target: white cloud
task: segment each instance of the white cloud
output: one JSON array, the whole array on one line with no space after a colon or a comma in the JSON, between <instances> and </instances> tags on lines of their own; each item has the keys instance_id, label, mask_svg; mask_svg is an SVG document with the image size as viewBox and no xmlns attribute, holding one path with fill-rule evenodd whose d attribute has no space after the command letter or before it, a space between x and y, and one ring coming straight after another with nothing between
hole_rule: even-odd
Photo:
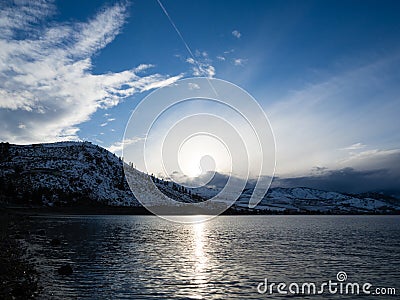
<instances>
[{"instance_id":1,"label":"white cloud","mask_svg":"<svg viewBox=\"0 0 400 300\"><path fill-rule=\"evenodd\" d=\"M232 31L232 35L237 38L239 39L241 37L241 33L237 30L233 30L235 31Z\"/></svg>"},{"instance_id":2,"label":"white cloud","mask_svg":"<svg viewBox=\"0 0 400 300\"><path fill-rule=\"evenodd\" d=\"M140 64L139 66L134 69L134 71L140 73L138 72L142 72L150 68L154 67L154 65L152 64Z\"/></svg>"},{"instance_id":3,"label":"white cloud","mask_svg":"<svg viewBox=\"0 0 400 300\"><path fill-rule=\"evenodd\" d=\"M344 150L358 150L362 149L366 147L367 146L361 143L357 143L353 144L347 147L341 149Z\"/></svg>"},{"instance_id":4,"label":"white cloud","mask_svg":"<svg viewBox=\"0 0 400 300\"><path fill-rule=\"evenodd\" d=\"M234 59L234 61L233 61L235 66L243 66L243 65L247 60L248 59L236 58L238 59Z\"/></svg>"},{"instance_id":5,"label":"white cloud","mask_svg":"<svg viewBox=\"0 0 400 300\"><path fill-rule=\"evenodd\" d=\"M208 57L208 53L205 51L201 51L197 49L196 48L195 55L197 57L201 57L206 58Z\"/></svg>"},{"instance_id":6,"label":"white cloud","mask_svg":"<svg viewBox=\"0 0 400 300\"><path fill-rule=\"evenodd\" d=\"M190 90L200 89L200 86L199 85L195 83L189 82L188 85Z\"/></svg>"},{"instance_id":7,"label":"white cloud","mask_svg":"<svg viewBox=\"0 0 400 300\"><path fill-rule=\"evenodd\" d=\"M99 126L103 127L108 126L106 125L110 124L108 123L113 121L117 119L113 118L108 118L106 122L103 123Z\"/></svg>"},{"instance_id":8,"label":"white cloud","mask_svg":"<svg viewBox=\"0 0 400 300\"><path fill-rule=\"evenodd\" d=\"M44 19L55 12L55 8L53 4L46 0L36 0L29 3L26 1L25 5L20 5L17 10L18 3L14 6L10 2L3 1L0 5L0 24L1 28L0 35L2 37L12 37L16 31L23 29L34 30L33 24L38 23L38 21Z\"/></svg>"},{"instance_id":9,"label":"white cloud","mask_svg":"<svg viewBox=\"0 0 400 300\"><path fill-rule=\"evenodd\" d=\"M221 61L225 61L227 59L223 56L217 56L216 58Z\"/></svg>"},{"instance_id":10,"label":"white cloud","mask_svg":"<svg viewBox=\"0 0 400 300\"><path fill-rule=\"evenodd\" d=\"M135 137L130 139L125 139L124 141L120 142L121 141L113 143L112 145L107 148L106 149L111 152L117 154L121 154L121 152L124 146L125 146L137 143L145 140L145 138L139 137Z\"/></svg>"},{"instance_id":11,"label":"white cloud","mask_svg":"<svg viewBox=\"0 0 400 300\"><path fill-rule=\"evenodd\" d=\"M353 153L347 158L339 162L340 166L350 166L359 170L378 169L395 169L399 170L400 154L400 149L392 149L388 150L377 149L367 150L357 153Z\"/></svg>"},{"instance_id":12,"label":"white cloud","mask_svg":"<svg viewBox=\"0 0 400 300\"><path fill-rule=\"evenodd\" d=\"M206 65L208 66L201 66L200 69L193 69L193 75L196 76L204 76L204 73L207 77L211 77L215 76L216 72L215 71L215 67L211 65Z\"/></svg>"},{"instance_id":13,"label":"white cloud","mask_svg":"<svg viewBox=\"0 0 400 300\"><path fill-rule=\"evenodd\" d=\"M169 84L179 79L181 75L169 78L158 73L141 77L136 74L153 66L142 64L135 68L119 72L100 74L92 74L92 57L111 42L120 32L126 17L126 6L120 3L103 9L93 18L83 23L63 23L45 22L55 10L53 3L43 1L21 1L13 5L3 4L0 10L0 117L4 123L0 125L0 140L18 143L26 143L78 139L79 124L90 119L91 115L100 108L106 109L116 105L123 99L137 93ZM24 124L24 129L19 125Z\"/></svg>"},{"instance_id":14,"label":"white cloud","mask_svg":"<svg viewBox=\"0 0 400 300\"><path fill-rule=\"evenodd\" d=\"M192 58L188 58L187 57L186 62L192 65L192 72L193 76L201 76L212 77L216 75L215 67L211 65L212 61L207 57L206 57L201 60L195 60Z\"/></svg>"}]
</instances>

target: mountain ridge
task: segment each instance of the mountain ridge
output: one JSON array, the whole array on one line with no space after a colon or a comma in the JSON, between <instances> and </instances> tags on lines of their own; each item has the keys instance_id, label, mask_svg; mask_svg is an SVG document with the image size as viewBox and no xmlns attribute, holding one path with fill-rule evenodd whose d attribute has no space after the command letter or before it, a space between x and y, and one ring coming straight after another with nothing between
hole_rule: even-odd
<instances>
[{"instance_id":1,"label":"mountain ridge","mask_svg":"<svg viewBox=\"0 0 400 300\"><path fill-rule=\"evenodd\" d=\"M59 142L52 143L25 145L17 145L6 143L0 143L0 201L4 203L15 202L26 205L43 205L48 207L81 205L87 203L101 204L116 207L142 207L130 189L125 178L123 160L107 150L89 142ZM376 193L348 194L302 187L275 187L270 189L254 210L248 208L248 201L254 189L247 187L233 205L230 211L241 213L245 212L302 213L398 213L400 209L399 199ZM155 185L159 189L166 195L182 203L201 202L217 194L219 190L205 189L193 190L171 182L142 173L132 167L132 174L140 174L150 177Z\"/></svg>"}]
</instances>

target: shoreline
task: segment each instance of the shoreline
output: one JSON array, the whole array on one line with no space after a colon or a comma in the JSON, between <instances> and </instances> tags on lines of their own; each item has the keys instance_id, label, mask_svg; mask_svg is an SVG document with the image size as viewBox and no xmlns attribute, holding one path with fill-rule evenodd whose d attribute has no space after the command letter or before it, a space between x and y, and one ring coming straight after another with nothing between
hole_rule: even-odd
<instances>
[{"instance_id":1,"label":"shoreline","mask_svg":"<svg viewBox=\"0 0 400 300\"><path fill-rule=\"evenodd\" d=\"M91 206L57 207L35 207L13 206L0 207L0 214L8 213L18 215L28 215L32 216L39 215L52 215L56 214L63 215L131 215L156 216L154 214L143 207L133 207ZM229 208L229 209L220 214L222 216L238 216L245 215L249 216L254 215L322 215L320 216L329 215L336 215L340 216L353 215L376 215L380 216L385 215L400 215L400 211L395 211L390 213L366 212L326 212L304 211L300 212L290 211L239 211ZM206 215L213 215L213 212L201 211L184 214L181 216ZM163 215L177 215L173 211Z\"/></svg>"},{"instance_id":2,"label":"shoreline","mask_svg":"<svg viewBox=\"0 0 400 300\"><path fill-rule=\"evenodd\" d=\"M10 299L32 299L38 296L40 292L38 272L34 264L30 259L28 251L19 240L24 239L23 237L22 228L25 221L22 215L4 209L0 209L0 290L0 298L5 300Z\"/></svg>"}]
</instances>

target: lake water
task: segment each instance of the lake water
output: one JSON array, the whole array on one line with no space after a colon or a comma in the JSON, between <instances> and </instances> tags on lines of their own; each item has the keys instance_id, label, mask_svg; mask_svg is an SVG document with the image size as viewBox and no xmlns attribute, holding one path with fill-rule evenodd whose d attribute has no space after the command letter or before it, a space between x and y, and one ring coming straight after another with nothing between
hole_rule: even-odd
<instances>
[{"instance_id":1,"label":"lake water","mask_svg":"<svg viewBox=\"0 0 400 300\"><path fill-rule=\"evenodd\" d=\"M40 282L43 287L42 297L52 299L147 299L152 298L167 299L283 299L279 294L258 294L257 285L263 281L293 283L337 281L337 272L347 272L347 282L371 283L373 292L375 287L396 288L396 293L400 294L400 216L223 216L205 223L190 225L173 223L151 216L47 216L31 218L27 224L31 233L28 243L40 272ZM60 276L55 270L64 263L71 264L74 271L72 275ZM336 298L357 299L361 296L332 295L325 291L324 298ZM52 246L49 241L53 238L59 238L63 243L58 246ZM45 229L46 233L40 233L40 229ZM322 297L308 296L313 299Z\"/></svg>"}]
</instances>

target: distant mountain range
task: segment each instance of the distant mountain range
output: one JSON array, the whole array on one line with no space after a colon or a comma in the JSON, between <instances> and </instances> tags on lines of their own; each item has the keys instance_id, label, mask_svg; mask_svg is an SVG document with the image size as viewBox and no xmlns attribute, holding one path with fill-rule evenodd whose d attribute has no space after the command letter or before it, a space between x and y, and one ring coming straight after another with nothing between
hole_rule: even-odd
<instances>
[{"instance_id":1,"label":"distant mountain range","mask_svg":"<svg viewBox=\"0 0 400 300\"><path fill-rule=\"evenodd\" d=\"M262 210L266 210L278 212L288 212L303 213L311 212L330 213L369 213L373 212L380 213L388 213L400 211L400 201L395 198L376 193L352 194L346 194L335 192L331 192L303 187L289 188L284 188L276 187L269 190L267 194L258 205L255 209ZM244 191L239 200L236 201L235 206L236 210L247 209L248 202L252 192L252 188Z\"/></svg>"},{"instance_id":2,"label":"distant mountain range","mask_svg":"<svg viewBox=\"0 0 400 300\"><path fill-rule=\"evenodd\" d=\"M77 206L91 203L117 207L141 207L126 182L122 160L105 149L88 142L60 142L60 143L25 145L15 145L7 143L0 143L0 201L4 206L8 203L16 203L20 205L59 207ZM246 213L400 213L400 201L396 198L375 193L353 194L353 195L301 187L291 188L277 188L270 189L258 206L253 209L248 208L248 202L253 190L252 188L246 188L229 212ZM159 190L169 197L183 203L203 201L217 194L219 190L206 188L196 189L189 189L175 183L156 178L150 177ZM140 177L149 176L132 168L128 175Z\"/></svg>"}]
</instances>

